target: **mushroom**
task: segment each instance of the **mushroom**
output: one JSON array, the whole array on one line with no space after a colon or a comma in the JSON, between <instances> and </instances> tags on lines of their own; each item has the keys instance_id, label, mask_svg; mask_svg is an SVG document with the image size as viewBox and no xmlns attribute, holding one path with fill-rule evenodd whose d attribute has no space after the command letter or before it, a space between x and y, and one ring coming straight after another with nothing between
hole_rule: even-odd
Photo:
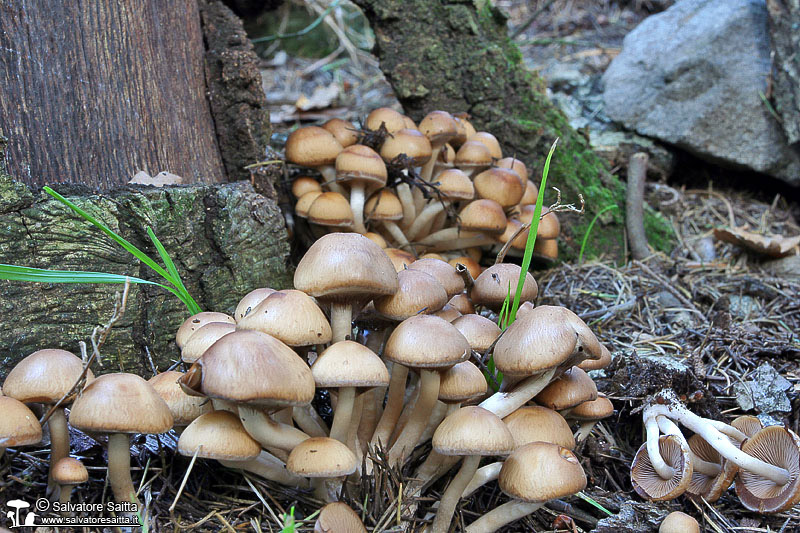
<instances>
[{"instance_id":1,"label":"mushroom","mask_svg":"<svg viewBox=\"0 0 800 533\"><path fill-rule=\"evenodd\" d=\"M167 432L173 426L173 419L168 407L151 385L139 376L123 373L111 373L98 377L86 386L81 394L75 401L71 410L69 420L72 426L83 431L108 434L108 479L116 501L138 503L130 472L130 433L154 434Z\"/></svg>"},{"instance_id":2,"label":"mushroom","mask_svg":"<svg viewBox=\"0 0 800 533\"><path fill-rule=\"evenodd\" d=\"M506 227L507 219L501 206L493 200L487 199L477 199L468 204L460 211L460 227L450 227L435 232L418 241L418 245L427 248L431 251L446 251L466 248L476 246L492 245L497 243L495 236L503 233Z\"/></svg>"},{"instance_id":3,"label":"mushroom","mask_svg":"<svg viewBox=\"0 0 800 533\"><path fill-rule=\"evenodd\" d=\"M178 382L184 373L176 371L166 371L153 376L148 382L168 406L173 418L173 426L178 434L194 420L200 416L213 410L211 403L204 398L187 395Z\"/></svg>"},{"instance_id":4,"label":"mushroom","mask_svg":"<svg viewBox=\"0 0 800 533\"><path fill-rule=\"evenodd\" d=\"M475 309L472 302L466 292L462 292L451 297L447 304L458 310L462 315L475 314ZM463 264L462 260L457 262ZM458 258L461 259L471 259L469 258ZM451 261L451 266L453 266Z\"/></svg>"},{"instance_id":5,"label":"mushroom","mask_svg":"<svg viewBox=\"0 0 800 533\"><path fill-rule=\"evenodd\" d=\"M585 402L596 400L598 396L596 385L586 372L579 368L574 366L553 381L533 398L536 402L559 412L564 416L568 415L569 410Z\"/></svg>"},{"instance_id":6,"label":"mushroom","mask_svg":"<svg viewBox=\"0 0 800 533\"><path fill-rule=\"evenodd\" d=\"M675 435L666 435L658 438L657 455L651 453L646 442L639 448L632 462L631 469L631 478L634 489L641 497L651 501L660 501L673 499L685 492L691 480L693 469L688 445ZM671 473L667 478L656 469L656 464L652 459L655 455Z\"/></svg>"},{"instance_id":7,"label":"mushroom","mask_svg":"<svg viewBox=\"0 0 800 533\"><path fill-rule=\"evenodd\" d=\"M6 396L0 396L0 410L4 415L0 420L0 458L2 458L6 448L40 443L42 437L42 429L34 413L23 403L13 398Z\"/></svg>"},{"instance_id":8,"label":"mushroom","mask_svg":"<svg viewBox=\"0 0 800 533\"><path fill-rule=\"evenodd\" d=\"M407 237L397 224L403 217L403 207L398 197L387 189L382 189L370 197L365 206L365 214L367 219L381 224L388 234L400 248L407 248L410 246Z\"/></svg>"},{"instance_id":9,"label":"mushroom","mask_svg":"<svg viewBox=\"0 0 800 533\"><path fill-rule=\"evenodd\" d=\"M275 292L275 289L269 288L257 288L250 292L241 299L237 305L234 315L234 317L237 322L246 316L253 308L270 295Z\"/></svg>"},{"instance_id":10,"label":"mushroom","mask_svg":"<svg viewBox=\"0 0 800 533\"><path fill-rule=\"evenodd\" d=\"M70 444L68 427L64 409L74 399L74 394L65 398L83 373L84 368L82 360L70 352L59 349L43 349L35 352L21 360L9 373L4 384L5 395L25 403L39 403L49 406L54 406L64 398L63 402L53 410L48 422L50 433L50 467L51 471L59 460L69 455ZM48 491L56 490L51 474L48 485ZM94 376L91 371L87 370L86 381L90 383Z\"/></svg>"},{"instance_id":11,"label":"mushroom","mask_svg":"<svg viewBox=\"0 0 800 533\"><path fill-rule=\"evenodd\" d=\"M735 483L736 493L742 503L747 509L761 513L772 513L784 511L792 507L800 501L800 438L792 431L780 426L769 426L762 429L742 444L741 451L765 463L786 470L789 475L789 481L785 483L775 482L756 469L741 465Z\"/></svg>"},{"instance_id":12,"label":"mushroom","mask_svg":"<svg viewBox=\"0 0 800 533\"><path fill-rule=\"evenodd\" d=\"M519 203L523 196L524 190L524 185L518 174L514 170L497 167L491 167L475 176L474 181L475 192L479 198L484 198L494 200L505 209L512 207Z\"/></svg>"},{"instance_id":13,"label":"mushroom","mask_svg":"<svg viewBox=\"0 0 800 533\"><path fill-rule=\"evenodd\" d=\"M694 495L700 495L710 503L717 501L733 482L738 469L735 464L725 459L699 435L693 435L687 440L692 456L692 461L695 466L687 492ZM714 471L703 472L697 466L707 464L718 466Z\"/></svg>"},{"instance_id":14,"label":"mushroom","mask_svg":"<svg viewBox=\"0 0 800 533\"><path fill-rule=\"evenodd\" d=\"M333 502L328 504L321 509L314 526L314 533L366 533L366 529L358 515L346 504L342 502Z\"/></svg>"},{"instance_id":15,"label":"mushroom","mask_svg":"<svg viewBox=\"0 0 800 533\"><path fill-rule=\"evenodd\" d=\"M491 455L505 456L514 449L514 438L502 420L492 413L481 408L473 406L462 408L446 417L435 431L432 441L433 449L440 454L450 456L464 456L462 465L457 474L451 480L441 498L440 505L432 526L432 533L447 533L458 501L465 488L476 472L482 456Z\"/></svg>"},{"instance_id":16,"label":"mushroom","mask_svg":"<svg viewBox=\"0 0 800 533\"><path fill-rule=\"evenodd\" d=\"M328 502L334 500L334 496L330 494L326 485L326 480L331 480L352 474L357 468L357 458L349 448L336 439L321 437L323 438L311 438L298 445L291 451L286 465L288 470L295 474L311 478L315 496L322 501Z\"/></svg>"},{"instance_id":17,"label":"mushroom","mask_svg":"<svg viewBox=\"0 0 800 533\"><path fill-rule=\"evenodd\" d=\"M71 494L73 487L88 481L88 472L85 466L78 460L69 456L61 459L55 464L52 473L52 478L58 485L60 490L59 499L59 503L64 505L60 513L67 515L66 504L70 503Z\"/></svg>"},{"instance_id":18,"label":"mushroom","mask_svg":"<svg viewBox=\"0 0 800 533\"><path fill-rule=\"evenodd\" d=\"M429 160L425 164L422 169L421 174L422 179L430 181L433 174L434 167L438 159L439 153L447 142L457 135L457 126L455 121L449 112L444 111L433 111L425 116L419 125L419 131L428 137L431 147L431 155Z\"/></svg>"},{"instance_id":19,"label":"mushroom","mask_svg":"<svg viewBox=\"0 0 800 533\"><path fill-rule=\"evenodd\" d=\"M311 177L305 176L298 176L292 183L292 193L295 198L299 199L304 195L310 192L323 192L321 186L317 180ZM237 314L236 319L240 318Z\"/></svg>"},{"instance_id":20,"label":"mushroom","mask_svg":"<svg viewBox=\"0 0 800 533\"><path fill-rule=\"evenodd\" d=\"M586 485L586 477L576 456L569 449L550 443L534 442L518 448L505 460L498 479L501 490L514 499L485 514L465 529L465 533L491 533L511 522L527 515L542 507L547 501L574 494L584 489Z\"/></svg>"},{"instance_id":21,"label":"mushroom","mask_svg":"<svg viewBox=\"0 0 800 533\"><path fill-rule=\"evenodd\" d=\"M352 331L351 326L353 305L361 305L372 298L395 293L398 288L397 274L392 263L380 247L362 235L351 233L331 233L315 241L300 261L295 271L294 280L295 287L323 302L331 304L331 325L333 334L332 341L337 342L345 339Z\"/></svg>"},{"instance_id":22,"label":"mushroom","mask_svg":"<svg viewBox=\"0 0 800 533\"><path fill-rule=\"evenodd\" d=\"M358 139L358 131L352 123L339 118L333 118L323 123L322 128L332 134L341 145L341 146L345 148L356 143Z\"/></svg>"},{"instance_id":23,"label":"mushroom","mask_svg":"<svg viewBox=\"0 0 800 533\"><path fill-rule=\"evenodd\" d=\"M662 522L659 528L659 533L700 533L699 525L696 519L680 511L674 511L669 514Z\"/></svg>"},{"instance_id":24,"label":"mushroom","mask_svg":"<svg viewBox=\"0 0 800 533\"><path fill-rule=\"evenodd\" d=\"M291 133L287 139L285 146L286 158L292 163L318 170L323 176L327 185L331 190L340 189L336 183L336 174L334 165L336 158L343 148L339 141L328 131L318 126L307 126L299 128Z\"/></svg>"},{"instance_id":25,"label":"mushroom","mask_svg":"<svg viewBox=\"0 0 800 533\"><path fill-rule=\"evenodd\" d=\"M481 315L473 314L467 314L458 318L451 323L461 332L468 341L472 349L482 355L486 353L502 333L501 329L492 321Z\"/></svg>"},{"instance_id":26,"label":"mushroom","mask_svg":"<svg viewBox=\"0 0 800 533\"><path fill-rule=\"evenodd\" d=\"M431 200L418 214L406 233L409 240L413 240L424 235L436 216L445 211L448 206L455 202L472 200L475 195L475 189L472 182L464 172L458 169L450 169L442 172L435 178L438 183L440 198Z\"/></svg>"},{"instance_id":27,"label":"mushroom","mask_svg":"<svg viewBox=\"0 0 800 533\"><path fill-rule=\"evenodd\" d=\"M429 140L420 131L405 128L393 133L384 143L381 148L380 155L387 163L391 162L401 155L407 156L412 167L419 167L431 159L431 146ZM408 183L400 183L396 188L398 196L403 206L403 212L402 227L408 227L412 222L416 214L415 202Z\"/></svg>"},{"instance_id":28,"label":"mushroom","mask_svg":"<svg viewBox=\"0 0 800 533\"><path fill-rule=\"evenodd\" d=\"M185 344L181 350L181 360L186 363L193 363L202 356L205 351L218 340L224 336L236 330L236 325L226 322L209 322L200 327L189 339Z\"/></svg>"},{"instance_id":29,"label":"mushroom","mask_svg":"<svg viewBox=\"0 0 800 533\"><path fill-rule=\"evenodd\" d=\"M451 297L461 293L464 289L464 281L458 274L454 267L441 260L430 258L416 260L408 265L408 269L426 272L432 276L444 287L447 297Z\"/></svg>"},{"instance_id":30,"label":"mushroom","mask_svg":"<svg viewBox=\"0 0 800 533\"><path fill-rule=\"evenodd\" d=\"M475 141L484 144L487 148L493 160L499 161L503 157L501 148L498 140L492 133L480 131L469 137L469 141Z\"/></svg>"},{"instance_id":31,"label":"mushroom","mask_svg":"<svg viewBox=\"0 0 800 533\"><path fill-rule=\"evenodd\" d=\"M382 124L389 134L393 134L398 131L407 127L405 117L400 113L390 108L385 107L381 107L373 110L369 113L365 122L365 127L370 130L374 131L379 130Z\"/></svg>"},{"instance_id":32,"label":"mushroom","mask_svg":"<svg viewBox=\"0 0 800 533\"><path fill-rule=\"evenodd\" d=\"M512 299L517 291L521 270L520 266L512 263L500 263L491 266L485 270L476 278L469 296L475 305L483 305L498 312L510 294ZM520 302L535 301L538 295L538 286L534 278L530 273L526 272L521 294Z\"/></svg>"},{"instance_id":33,"label":"mushroom","mask_svg":"<svg viewBox=\"0 0 800 533\"><path fill-rule=\"evenodd\" d=\"M460 146L455 157L455 165L470 177L488 167L492 164L492 158L489 150L482 142L470 140Z\"/></svg>"},{"instance_id":34,"label":"mushroom","mask_svg":"<svg viewBox=\"0 0 800 533\"><path fill-rule=\"evenodd\" d=\"M217 312L201 312L190 317L184 321L177 331L176 336L176 342L178 348L182 348L193 334L204 325L210 322L225 322L231 324L236 324L234 318L226 314Z\"/></svg>"},{"instance_id":35,"label":"mushroom","mask_svg":"<svg viewBox=\"0 0 800 533\"><path fill-rule=\"evenodd\" d=\"M351 228L353 224L354 218L353 212L347 199L344 195L338 192L331 191L321 193L314 199L309 208L307 214L307 218L310 223L329 228Z\"/></svg>"},{"instance_id":36,"label":"mushroom","mask_svg":"<svg viewBox=\"0 0 800 533\"><path fill-rule=\"evenodd\" d=\"M597 422L611 416L614 411L613 404L605 396L599 395L596 399L584 402L570 409L566 416L570 419L580 421L580 426L575 435L575 440L580 443L591 433Z\"/></svg>"},{"instance_id":37,"label":"mushroom","mask_svg":"<svg viewBox=\"0 0 800 533\"><path fill-rule=\"evenodd\" d=\"M344 149L336 158L336 170L337 180L342 183L350 184L350 204L353 214L355 231L363 234L367 232L364 223L365 188L370 187L383 187L387 180L387 169L380 155L367 146L355 144Z\"/></svg>"}]
</instances>

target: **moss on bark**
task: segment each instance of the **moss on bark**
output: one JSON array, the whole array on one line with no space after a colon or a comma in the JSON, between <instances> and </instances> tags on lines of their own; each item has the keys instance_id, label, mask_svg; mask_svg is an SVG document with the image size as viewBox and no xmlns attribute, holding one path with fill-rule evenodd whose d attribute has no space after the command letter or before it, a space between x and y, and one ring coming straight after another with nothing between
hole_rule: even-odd
<instances>
[{"instance_id":1,"label":"moss on bark","mask_svg":"<svg viewBox=\"0 0 800 533\"><path fill-rule=\"evenodd\" d=\"M520 50L507 36L506 16L489 2L476 0L355 0L369 19L376 36L376 51L383 70L408 114L417 121L434 109L469 113L476 128L493 133L499 140L506 155L513 155L525 162L532 177L541 176L545 156L556 137L561 138L552 163L548 184L561 189L563 202L577 202L579 192L586 199L586 213L582 218L566 214L562 250L568 258L576 255L585 231L595 214L609 205L616 204L620 209L607 211L601 216L588 242L587 256L604 253L619 257L623 249L624 184L609 172L602 161L592 152L586 139L570 127L564 114L548 100L542 79L525 67ZM646 210L649 243L658 249L667 250L672 244L672 233L668 223L652 210ZM545 204L556 200L552 190L547 193Z\"/></svg>"}]
</instances>

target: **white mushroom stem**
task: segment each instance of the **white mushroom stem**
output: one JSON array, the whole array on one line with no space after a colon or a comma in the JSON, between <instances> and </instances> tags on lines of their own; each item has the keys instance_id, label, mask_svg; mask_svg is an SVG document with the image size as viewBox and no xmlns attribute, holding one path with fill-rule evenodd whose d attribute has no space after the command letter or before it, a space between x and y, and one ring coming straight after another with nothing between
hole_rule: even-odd
<instances>
[{"instance_id":1,"label":"white mushroom stem","mask_svg":"<svg viewBox=\"0 0 800 533\"><path fill-rule=\"evenodd\" d=\"M352 304L347 302L339 302L335 301L331 303L331 312L332 344L338 342L343 341L352 334Z\"/></svg>"},{"instance_id":2,"label":"white mushroom stem","mask_svg":"<svg viewBox=\"0 0 800 533\"><path fill-rule=\"evenodd\" d=\"M584 441L592 432L594 428L598 421L580 421L579 427L574 436L576 443L580 443Z\"/></svg>"},{"instance_id":3,"label":"white mushroom stem","mask_svg":"<svg viewBox=\"0 0 800 533\"><path fill-rule=\"evenodd\" d=\"M445 404L441 401L437 401L430 418L417 444L418 445L432 439L433 434L438 427L442 420L460 408L460 403L454 404Z\"/></svg>"},{"instance_id":4,"label":"white mushroom stem","mask_svg":"<svg viewBox=\"0 0 800 533\"><path fill-rule=\"evenodd\" d=\"M392 365L392 370L385 408L371 439L370 445L374 447L381 445L384 449L388 449L389 440L392 432L399 418L403 408L403 401L405 394L405 390L408 373L408 368L400 364L396 363Z\"/></svg>"},{"instance_id":5,"label":"white mushroom stem","mask_svg":"<svg viewBox=\"0 0 800 533\"><path fill-rule=\"evenodd\" d=\"M492 412L500 418L504 418L515 411L529 401L548 385L555 374L557 369L553 368L539 375L529 377L518 384L514 390L509 392L497 392L482 402L479 406Z\"/></svg>"},{"instance_id":6,"label":"white mushroom stem","mask_svg":"<svg viewBox=\"0 0 800 533\"><path fill-rule=\"evenodd\" d=\"M416 211L412 194L410 187L407 183L400 183L396 188L397 196L401 203L403 210L403 217L401 221L401 226L406 227L410 226L416 216Z\"/></svg>"},{"instance_id":7,"label":"white mushroom stem","mask_svg":"<svg viewBox=\"0 0 800 533\"><path fill-rule=\"evenodd\" d=\"M264 447L272 447L284 450L290 451L296 446L309 438L307 434L291 426L275 422L268 415L256 408L241 404L239 404L239 417L247 433Z\"/></svg>"},{"instance_id":8,"label":"white mushroom stem","mask_svg":"<svg viewBox=\"0 0 800 533\"><path fill-rule=\"evenodd\" d=\"M434 201L425 206L406 232L408 239L413 240L429 225L438 214L444 211L446 204L440 201Z\"/></svg>"},{"instance_id":9,"label":"white mushroom stem","mask_svg":"<svg viewBox=\"0 0 800 533\"><path fill-rule=\"evenodd\" d=\"M355 387L343 387L339 389L338 399L330 432L330 437L346 444L352 416L356 393Z\"/></svg>"},{"instance_id":10,"label":"white mushroom stem","mask_svg":"<svg viewBox=\"0 0 800 533\"><path fill-rule=\"evenodd\" d=\"M705 419L691 412L682 405L670 391L663 391L660 395L660 399L666 399L668 404L655 404L647 407L642 414L645 419L662 415L677 422L698 434L721 455L743 469L752 472L768 479L778 485L786 485L792 478L787 470L765 462L753 457L742 451L732 444L728 438Z\"/></svg>"},{"instance_id":11,"label":"white mushroom stem","mask_svg":"<svg viewBox=\"0 0 800 533\"><path fill-rule=\"evenodd\" d=\"M472 478L464 489L461 495L462 498L466 498L478 489L488 483L497 479L503 464L503 462L498 461L478 468Z\"/></svg>"},{"instance_id":12,"label":"white mushroom stem","mask_svg":"<svg viewBox=\"0 0 800 533\"><path fill-rule=\"evenodd\" d=\"M703 460L692 452L690 447L684 436L676 424L666 417L662 416L657 416L657 422L660 430L667 435L672 435L677 437L682 443L685 448L689 450L689 455L693 466L693 470L713 478L717 476L722 470L721 465Z\"/></svg>"},{"instance_id":13,"label":"white mushroom stem","mask_svg":"<svg viewBox=\"0 0 800 533\"><path fill-rule=\"evenodd\" d=\"M383 401L386 391L386 387L376 387L365 393L362 415L357 434L362 448L362 452L366 450L366 446L370 442L382 413Z\"/></svg>"},{"instance_id":14,"label":"white mushroom stem","mask_svg":"<svg viewBox=\"0 0 800 533\"><path fill-rule=\"evenodd\" d=\"M335 166L331 165L324 165L326 166L317 167L317 170L323 175L323 185L332 191L341 194L347 198L347 194L337 180L337 178Z\"/></svg>"},{"instance_id":15,"label":"white mushroom stem","mask_svg":"<svg viewBox=\"0 0 800 533\"><path fill-rule=\"evenodd\" d=\"M433 533L447 533L455 510L462 493L476 472L480 462L481 456L477 455L464 457L461 467L456 475L450 482L440 500L440 505L435 517L432 528Z\"/></svg>"},{"instance_id":16,"label":"white mushroom stem","mask_svg":"<svg viewBox=\"0 0 800 533\"><path fill-rule=\"evenodd\" d=\"M438 231L427 236L414 244L418 246L424 247L431 251L441 252L478 246L492 245L497 243L496 239L489 235L476 232L465 231L455 227L450 227Z\"/></svg>"},{"instance_id":17,"label":"white mushroom stem","mask_svg":"<svg viewBox=\"0 0 800 533\"><path fill-rule=\"evenodd\" d=\"M672 479L675 474L675 469L667 464L660 453L659 442L660 431L655 417L648 417L644 422L646 433L646 447L650 461L658 475L663 479Z\"/></svg>"},{"instance_id":18,"label":"white mushroom stem","mask_svg":"<svg viewBox=\"0 0 800 533\"><path fill-rule=\"evenodd\" d=\"M431 156L429 160L422 166L420 173L420 177L426 181L430 182L434 172L434 168L437 161L440 153L445 143L439 143L433 144L432 142L431 149Z\"/></svg>"},{"instance_id":19,"label":"white mushroom stem","mask_svg":"<svg viewBox=\"0 0 800 533\"><path fill-rule=\"evenodd\" d=\"M365 187L363 182L357 181L353 181L351 184L350 196L349 198L351 209L353 213L353 223L355 231L363 235L367 232L364 222Z\"/></svg>"},{"instance_id":20,"label":"white mushroom stem","mask_svg":"<svg viewBox=\"0 0 800 533\"><path fill-rule=\"evenodd\" d=\"M410 246L409 241L407 237L404 233L402 229L393 221L387 220L383 220L383 226L391 236L397 245L398 248L404 249L408 249Z\"/></svg>"},{"instance_id":21,"label":"white mushroom stem","mask_svg":"<svg viewBox=\"0 0 800 533\"><path fill-rule=\"evenodd\" d=\"M300 429L312 437L328 437L329 431L325 422L311 405L293 407L292 416Z\"/></svg>"},{"instance_id":22,"label":"white mushroom stem","mask_svg":"<svg viewBox=\"0 0 800 533\"><path fill-rule=\"evenodd\" d=\"M230 468L244 470L255 474L263 478L288 486L302 488L306 488L310 485L307 479L296 475L287 470L284 462L266 451L262 451L257 458L245 461L218 460L223 465Z\"/></svg>"},{"instance_id":23,"label":"white mushroom stem","mask_svg":"<svg viewBox=\"0 0 800 533\"><path fill-rule=\"evenodd\" d=\"M440 375L437 370L421 369L420 374L419 395L413 411L405 427L390 450L388 456L390 465L401 465L416 445L426 426L438 398L440 379Z\"/></svg>"},{"instance_id":24,"label":"white mushroom stem","mask_svg":"<svg viewBox=\"0 0 800 533\"><path fill-rule=\"evenodd\" d=\"M48 490L55 488L56 484L52 478L52 472L55 465L58 461L68 456L70 444L69 432L66 418L63 407L58 407L52 413L48 421L50 433L51 446L50 459L50 472L48 482ZM67 489L68 494L71 490Z\"/></svg>"},{"instance_id":25,"label":"white mushroom stem","mask_svg":"<svg viewBox=\"0 0 800 533\"><path fill-rule=\"evenodd\" d=\"M130 435L121 433L117 433L108 435L108 478L116 503L127 502L139 503L136 496L136 490L131 479L130 468Z\"/></svg>"},{"instance_id":26,"label":"white mushroom stem","mask_svg":"<svg viewBox=\"0 0 800 533\"><path fill-rule=\"evenodd\" d=\"M518 500L513 500L497 507L469 525L465 529L465 533L491 533L498 530L507 524L530 514L544 506L546 502L537 503L525 502Z\"/></svg>"}]
</instances>

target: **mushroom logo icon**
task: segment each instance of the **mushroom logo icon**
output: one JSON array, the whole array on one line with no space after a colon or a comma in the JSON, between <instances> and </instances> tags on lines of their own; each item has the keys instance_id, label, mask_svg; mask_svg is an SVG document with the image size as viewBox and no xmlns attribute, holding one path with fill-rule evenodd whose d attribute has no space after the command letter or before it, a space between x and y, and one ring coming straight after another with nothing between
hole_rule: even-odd
<instances>
[{"instance_id":1,"label":"mushroom logo icon","mask_svg":"<svg viewBox=\"0 0 800 533\"><path fill-rule=\"evenodd\" d=\"M21 500L9 500L6 505L15 510L6 512L7 517L11 523L9 527L15 528L27 525L33 525L37 513L27 513L24 523L20 521L20 510L29 508L31 506L28 502Z\"/></svg>"}]
</instances>

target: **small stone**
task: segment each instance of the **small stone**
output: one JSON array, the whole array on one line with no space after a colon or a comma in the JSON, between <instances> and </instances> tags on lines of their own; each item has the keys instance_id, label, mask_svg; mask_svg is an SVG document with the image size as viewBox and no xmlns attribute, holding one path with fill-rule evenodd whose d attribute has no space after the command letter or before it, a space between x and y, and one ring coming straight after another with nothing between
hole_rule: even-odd
<instances>
[{"instance_id":1,"label":"small stone","mask_svg":"<svg viewBox=\"0 0 800 533\"><path fill-rule=\"evenodd\" d=\"M742 410L749 411L754 409L759 413L791 412L791 404L785 391L791 388L791 384L784 378L768 363L763 363L752 373L752 379L743 383L736 383L733 388L737 403Z\"/></svg>"}]
</instances>

